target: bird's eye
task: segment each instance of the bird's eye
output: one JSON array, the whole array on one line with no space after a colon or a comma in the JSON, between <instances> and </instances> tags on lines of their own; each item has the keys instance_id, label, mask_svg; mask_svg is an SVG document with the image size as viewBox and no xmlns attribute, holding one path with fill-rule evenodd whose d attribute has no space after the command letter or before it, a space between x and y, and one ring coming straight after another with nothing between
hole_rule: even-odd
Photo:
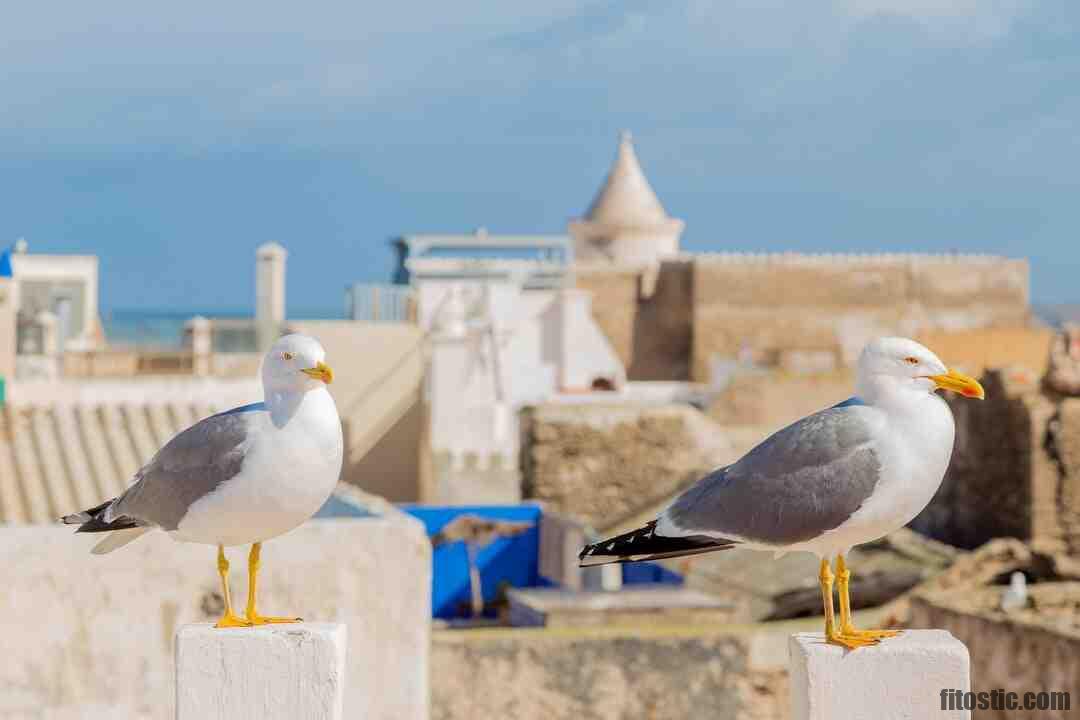
<instances>
[{"instance_id":1,"label":"bird's eye","mask_svg":"<svg viewBox=\"0 0 1080 720\"><path fill-rule=\"evenodd\" d=\"M911 356L907 356L909 357L904 358L904 362L910 365L915 365L919 364L919 360L915 357Z\"/></svg>"},{"instance_id":2,"label":"bird's eye","mask_svg":"<svg viewBox=\"0 0 1080 720\"><path fill-rule=\"evenodd\" d=\"M294 357L293 353L289 352L283 352L281 356L283 360L287 361L291 361Z\"/></svg>"}]
</instances>

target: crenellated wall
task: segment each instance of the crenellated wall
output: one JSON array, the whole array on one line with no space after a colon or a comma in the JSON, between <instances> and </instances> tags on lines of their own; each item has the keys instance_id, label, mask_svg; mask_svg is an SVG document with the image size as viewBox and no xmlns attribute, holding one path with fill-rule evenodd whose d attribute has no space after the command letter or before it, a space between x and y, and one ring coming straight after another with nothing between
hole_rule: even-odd
<instances>
[{"instance_id":1,"label":"crenellated wall","mask_svg":"<svg viewBox=\"0 0 1080 720\"><path fill-rule=\"evenodd\" d=\"M1029 322L1029 269L1027 261L980 255L925 255L903 254L858 255L728 254L692 255L693 271L693 379L707 380L711 358L734 358L743 350L766 362L783 360L779 355L790 350L814 350L835 353L837 366L850 365L868 340L880 335L897 334L911 336L930 330L961 330L990 327L1022 327Z\"/></svg>"},{"instance_id":2,"label":"crenellated wall","mask_svg":"<svg viewBox=\"0 0 1080 720\"><path fill-rule=\"evenodd\" d=\"M1030 317L1028 260L982 255L875 254L871 255L710 253L684 254L652 268L613 265L576 270L576 284L594 292L594 314L635 381L652 379L708 381L711 362L749 355L762 364L796 368L801 365L844 367L851 364L867 340L887 333L914 336L927 332L1027 326ZM648 281L649 272L656 273L654 284Z\"/></svg>"}]
</instances>

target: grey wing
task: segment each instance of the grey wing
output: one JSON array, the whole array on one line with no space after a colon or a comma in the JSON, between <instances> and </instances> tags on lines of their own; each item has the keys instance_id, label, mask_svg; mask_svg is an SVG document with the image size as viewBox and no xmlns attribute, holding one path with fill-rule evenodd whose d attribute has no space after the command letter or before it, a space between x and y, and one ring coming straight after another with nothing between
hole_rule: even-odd
<instances>
[{"instance_id":1,"label":"grey wing","mask_svg":"<svg viewBox=\"0 0 1080 720\"><path fill-rule=\"evenodd\" d=\"M175 530L191 505L240 472L248 445L249 433L265 411L249 406L240 409L208 417L175 436L136 474L137 481L107 509L106 521L119 517L129 517L141 525L152 524L167 530Z\"/></svg>"},{"instance_id":2,"label":"grey wing","mask_svg":"<svg viewBox=\"0 0 1080 720\"><path fill-rule=\"evenodd\" d=\"M859 508L872 493L880 474L880 462L874 446L866 408L847 406L830 408L802 419L769 437L732 465L718 469L701 480L674 501L663 515L680 530L721 534L747 541L782 546L809 540L839 526Z\"/></svg>"}]
</instances>

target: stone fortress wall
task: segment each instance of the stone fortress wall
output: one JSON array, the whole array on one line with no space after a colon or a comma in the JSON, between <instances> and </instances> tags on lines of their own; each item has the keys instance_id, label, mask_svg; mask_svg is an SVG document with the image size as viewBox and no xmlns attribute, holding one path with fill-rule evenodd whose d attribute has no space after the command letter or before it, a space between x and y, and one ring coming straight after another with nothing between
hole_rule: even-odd
<instances>
[{"instance_id":1,"label":"stone fortress wall","mask_svg":"<svg viewBox=\"0 0 1080 720\"><path fill-rule=\"evenodd\" d=\"M952 332L1030 326L1028 260L976 254L915 254L679 253L684 221L670 217L645 176L629 133L622 133L611 170L584 216L567 226L574 243L573 275L576 286L593 292L593 315L620 356L630 380L689 380L709 383L716 369L737 361L805 376L850 368L866 341L887 334L914 336L936 331Z\"/></svg>"},{"instance_id":2,"label":"stone fortress wall","mask_svg":"<svg viewBox=\"0 0 1080 720\"><path fill-rule=\"evenodd\" d=\"M711 253L679 255L650 267L614 263L576 268L576 285L594 292L594 314L628 369L630 379L709 381L713 360L729 361L748 353L757 364L799 371L849 367L867 340L884 334L917 335L925 332L1025 326L1029 324L1029 266L1027 260L984 255L940 255L894 254L841 255Z\"/></svg>"}]
</instances>

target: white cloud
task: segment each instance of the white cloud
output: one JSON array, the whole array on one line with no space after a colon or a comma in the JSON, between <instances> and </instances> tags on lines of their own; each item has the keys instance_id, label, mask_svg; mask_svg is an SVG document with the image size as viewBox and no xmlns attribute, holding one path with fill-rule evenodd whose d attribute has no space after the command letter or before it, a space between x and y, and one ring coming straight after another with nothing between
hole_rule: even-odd
<instances>
[{"instance_id":1,"label":"white cloud","mask_svg":"<svg viewBox=\"0 0 1080 720\"><path fill-rule=\"evenodd\" d=\"M1032 9L1035 0L839 0L838 7L855 17L863 19L881 17L904 18L918 23L931 35L983 41L997 39L1008 33L1017 19Z\"/></svg>"}]
</instances>

